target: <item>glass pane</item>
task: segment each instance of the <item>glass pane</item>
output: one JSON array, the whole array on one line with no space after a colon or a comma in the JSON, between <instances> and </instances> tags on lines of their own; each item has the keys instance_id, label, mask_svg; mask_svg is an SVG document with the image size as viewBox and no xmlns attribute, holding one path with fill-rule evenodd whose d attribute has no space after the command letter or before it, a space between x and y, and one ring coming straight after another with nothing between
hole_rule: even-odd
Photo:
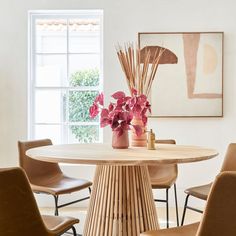
<instances>
[{"instance_id":1,"label":"glass pane","mask_svg":"<svg viewBox=\"0 0 236 236\"><path fill-rule=\"evenodd\" d=\"M66 97L65 92L60 90L36 90L35 97L35 122L38 123L56 123L63 122L64 118L65 111Z\"/></svg>"},{"instance_id":2,"label":"glass pane","mask_svg":"<svg viewBox=\"0 0 236 236\"><path fill-rule=\"evenodd\" d=\"M99 19L71 19L73 20L69 20L69 51L72 53L99 53L100 51L100 24Z\"/></svg>"},{"instance_id":3,"label":"glass pane","mask_svg":"<svg viewBox=\"0 0 236 236\"><path fill-rule=\"evenodd\" d=\"M93 102L95 98L98 94L98 91L70 91L69 94L69 121L72 122L83 122L98 121L98 117L94 118L96 119L91 119L89 116L89 109Z\"/></svg>"},{"instance_id":4,"label":"glass pane","mask_svg":"<svg viewBox=\"0 0 236 236\"><path fill-rule=\"evenodd\" d=\"M84 126L80 126L72 125L69 130L69 143L85 143L98 142L99 140L99 126L97 125Z\"/></svg>"},{"instance_id":5,"label":"glass pane","mask_svg":"<svg viewBox=\"0 0 236 236\"><path fill-rule=\"evenodd\" d=\"M87 69L79 70L75 72L72 74L71 75L69 79L70 79L70 86L76 87L79 86L98 86L99 84L99 72L98 68L93 68L95 69Z\"/></svg>"},{"instance_id":6,"label":"glass pane","mask_svg":"<svg viewBox=\"0 0 236 236\"><path fill-rule=\"evenodd\" d=\"M36 20L36 52L39 53L65 53L67 50L67 20L65 19L40 19Z\"/></svg>"},{"instance_id":7,"label":"glass pane","mask_svg":"<svg viewBox=\"0 0 236 236\"><path fill-rule=\"evenodd\" d=\"M39 139L48 138L52 140L53 144L60 144L62 140L62 127L59 125L35 125L35 139Z\"/></svg>"},{"instance_id":8,"label":"glass pane","mask_svg":"<svg viewBox=\"0 0 236 236\"><path fill-rule=\"evenodd\" d=\"M78 71L84 70L87 69L95 69L100 68L100 55L92 54L83 54L79 55L70 55L69 60L69 78L75 73Z\"/></svg>"},{"instance_id":9,"label":"glass pane","mask_svg":"<svg viewBox=\"0 0 236 236\"><path fill-rule=\"evenodd\" d=\"M66 56L60 55L42 55L36 57L36 86L43 86L47 87L56 86L61 86L66 85L67 71L66 66L67 68L67 63Z\"/></svg>"}]
</instances>

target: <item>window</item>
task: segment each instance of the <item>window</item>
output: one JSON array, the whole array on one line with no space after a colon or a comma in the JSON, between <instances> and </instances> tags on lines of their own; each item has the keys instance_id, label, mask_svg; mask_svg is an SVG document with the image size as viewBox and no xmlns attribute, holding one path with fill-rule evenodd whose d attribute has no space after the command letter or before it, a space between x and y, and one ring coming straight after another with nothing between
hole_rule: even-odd
<instances>
[{"instance_id":1,"label":"window","mask_svg":"<svg viewBox=\"0 0 236 236\"><path fill-rule=\"evenodd\" d=\"M48 137L52 139L54 143L95 142L100 142L102 139L102 133L99 128L99 119L93 120L89 118L89 108L94 98L102 88L102 10L80 10L78 11L53 11L37 12L33 11L29 13L29 101L29 138L36 139Z\"/></svg>"}]
</instances>

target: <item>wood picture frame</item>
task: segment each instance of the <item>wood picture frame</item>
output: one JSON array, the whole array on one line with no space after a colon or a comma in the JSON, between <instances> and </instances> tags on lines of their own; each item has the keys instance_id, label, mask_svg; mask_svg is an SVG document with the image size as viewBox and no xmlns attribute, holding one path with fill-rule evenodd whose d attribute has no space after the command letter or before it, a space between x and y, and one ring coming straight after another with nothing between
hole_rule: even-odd
<instances>
[{"instance_id":1,"label":"wood picture frame","mask_svg":"<svg viewBox=\"0 0 236 236\"><path fill-rule=\"evenodd\" d=\"M160 63L154 80L152 86L151 93L149 98L152 106L152 113L149 117L223 117L223 46L224 32L140 32L138 35L138 42L141 49L145 48L153 50L156 48L166 48L172 55L171 59L170 53L163 53L163 63ZM173 55L176 57L173 61Z\"/></svg>"}]
</instances>

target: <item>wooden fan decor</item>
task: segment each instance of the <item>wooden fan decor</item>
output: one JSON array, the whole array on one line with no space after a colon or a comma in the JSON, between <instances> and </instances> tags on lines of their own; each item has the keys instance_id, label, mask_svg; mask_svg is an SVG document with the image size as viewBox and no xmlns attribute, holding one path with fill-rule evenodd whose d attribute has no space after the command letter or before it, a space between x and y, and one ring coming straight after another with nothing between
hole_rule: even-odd
<instances>
[{"instance_id":1,"label":"wooden fan decor","mask_svg":"<svg viewBox=\"0 0 236 236\"><path fill-rule=\"evenodd\" d=\"M156 50L158 54L162 49L163 51L163 53L161 57L160 56L159 64L176 64L178 63L178 59L176 55L171 51L169 49L158 46L145 46L145 47L141 49L141 63L144 63L147 52L148 51L152 52L151 53L151 55L149 63L153 64L155 57Z\"/></svg>"}]
</instances>

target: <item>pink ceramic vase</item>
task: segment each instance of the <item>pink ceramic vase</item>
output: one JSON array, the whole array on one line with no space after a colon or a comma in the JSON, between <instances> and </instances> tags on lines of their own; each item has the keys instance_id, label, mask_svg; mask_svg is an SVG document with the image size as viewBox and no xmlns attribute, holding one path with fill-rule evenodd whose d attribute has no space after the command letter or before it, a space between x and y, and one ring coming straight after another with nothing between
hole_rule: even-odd
<instances>
[{"instance_id":1,"label":"pink ceramic vase","mask_svg":"<svg viewBox=\"0 0 236 236\"><path fill-rule=\"evenodd\" d=\"M123 134L119 136L118 133L118 131L113 131L112 140L112 147L115 149L127 149L129 147L129 143L128 130L124 130Z\"/></svg>"}]
</instances>

